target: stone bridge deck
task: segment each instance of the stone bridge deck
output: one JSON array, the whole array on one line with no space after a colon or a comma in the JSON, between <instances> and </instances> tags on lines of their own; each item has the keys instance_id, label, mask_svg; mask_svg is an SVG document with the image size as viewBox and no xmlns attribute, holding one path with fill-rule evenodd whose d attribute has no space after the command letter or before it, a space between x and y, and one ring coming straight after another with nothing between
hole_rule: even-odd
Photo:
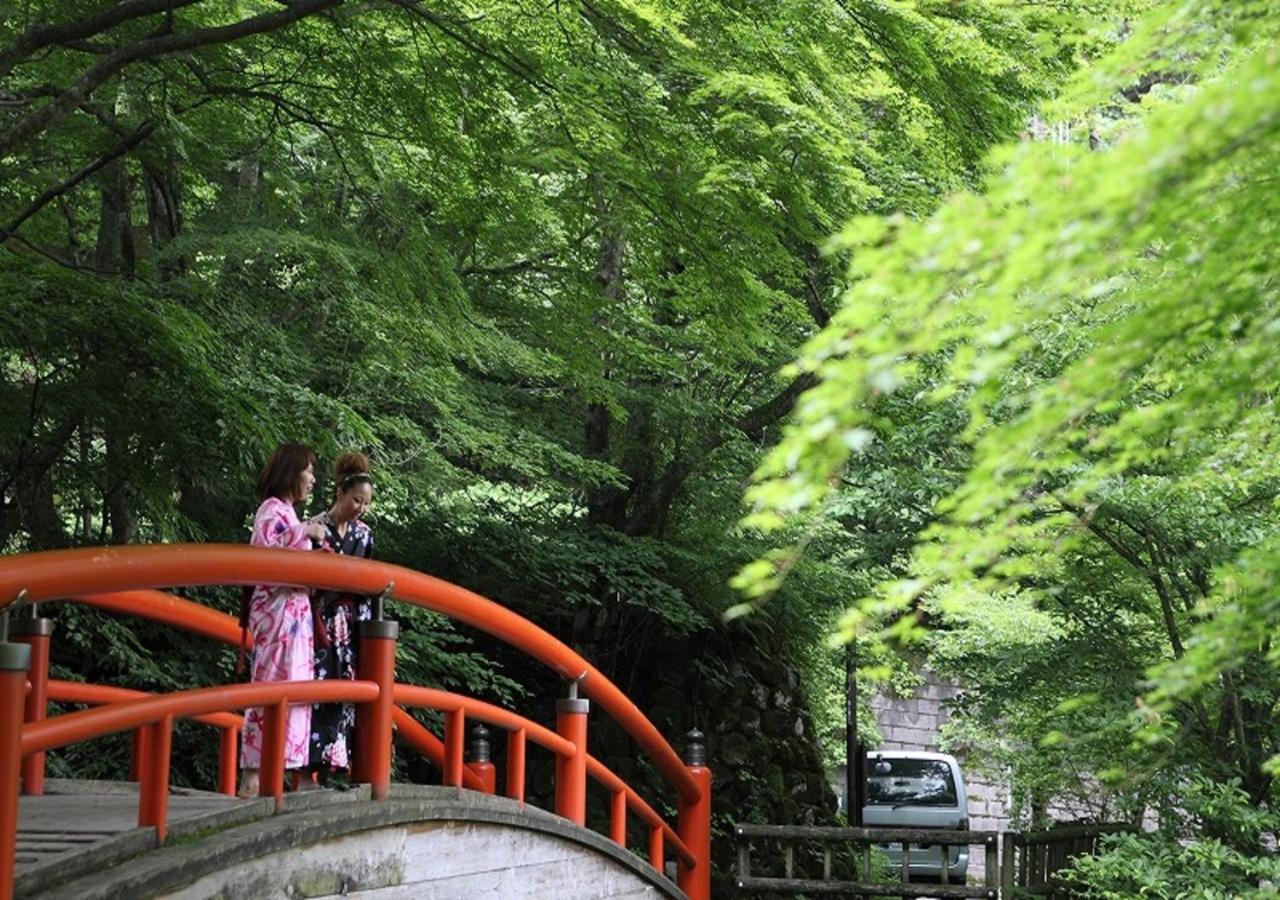
<instances>
[{"instance_id":1,"label":"stone bridge deck","mask_svg":"<svg viewBox=\"0 0 1280 900\"><path fill-rule=\"evenodd\" d=\"M502 798L451 787L394 785L387 801L370 802L367 785L346 792L328 791L286 795L284 812L276 815L272 799L245 801L200 791L171 788L168 841L156 849L154 829L137 827L137 786L130 783L48 780L45 796L21 798L15 897L53 900L162 897L264 898L274 896L349 897L382 900L413 897L590 898L683 898L675 884L606 838L552 814Z\"/></svg>"}]
</instances>

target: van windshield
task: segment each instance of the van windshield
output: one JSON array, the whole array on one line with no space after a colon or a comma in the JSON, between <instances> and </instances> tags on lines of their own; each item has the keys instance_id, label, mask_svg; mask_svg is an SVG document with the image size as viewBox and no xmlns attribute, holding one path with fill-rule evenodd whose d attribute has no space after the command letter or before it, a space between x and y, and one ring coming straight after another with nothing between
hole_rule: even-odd
<instances>
[{"instance_id":1,"label":"van windshield","mask_svg":"<svg viewBox=\"0 0 1280 900\"><path fill-rule=\"evenodd\" d=\"M956 806L958 802L951 765L941 760L909 759L880 759L868 764L867 803L874 805ZM887 767L889 771L877 773L875 769Z\"/></svg>"}]
</instances>

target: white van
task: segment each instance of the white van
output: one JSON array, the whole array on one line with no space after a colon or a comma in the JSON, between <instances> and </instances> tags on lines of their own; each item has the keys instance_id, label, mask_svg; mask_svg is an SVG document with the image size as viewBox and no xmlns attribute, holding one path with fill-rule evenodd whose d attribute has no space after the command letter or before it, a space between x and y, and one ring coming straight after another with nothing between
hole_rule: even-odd
<instances>
[{"instance_id":1,"label":"white van","mask_svg":"<svg viewBox=\"0 0 1280 900\"><path fill-rule=\"evenodd\" d=\"M866 827L929 828L967 830L969 826L967 794L961 769L955 758L946 754L911 751L872 751L867 754L866 765L867 778L863 822ZM938 845L912 844L908 860L910 880L931 883L941 881L944 848ZM945 847L948 881L953 884L964 884L967 873L969 847ZM895 868L901 866L901 844L886 844L881 846Z\"/></svg>"}]
</instances>

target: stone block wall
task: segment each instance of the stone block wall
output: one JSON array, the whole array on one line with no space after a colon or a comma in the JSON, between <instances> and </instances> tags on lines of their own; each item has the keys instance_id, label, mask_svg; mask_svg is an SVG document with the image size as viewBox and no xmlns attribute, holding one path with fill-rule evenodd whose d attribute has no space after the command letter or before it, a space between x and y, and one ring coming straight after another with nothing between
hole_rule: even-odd
<instances>
[{"instance_id":1,"label":"stone block wall","mask_svg":"<svg viewBox=\"0 0 1280 900\"><path fill-rule=\"evenodd\" d=\"M872 697L870 704L884 738L881 748L888 750L939 751L940 730L950 717L946 703L962 692L960 687L942 680L936 674L926 670L920 673L925 680L911 697L895 697L879 694ZM1007 830L1010 822L1009 811L1010 805L1008 785L977 777L961 754L956 754L964 772L969 801L970 827L975 830ZM971 855L969 871L971 881L984 877L983 858Z\"/></svg>"}]
</instances>

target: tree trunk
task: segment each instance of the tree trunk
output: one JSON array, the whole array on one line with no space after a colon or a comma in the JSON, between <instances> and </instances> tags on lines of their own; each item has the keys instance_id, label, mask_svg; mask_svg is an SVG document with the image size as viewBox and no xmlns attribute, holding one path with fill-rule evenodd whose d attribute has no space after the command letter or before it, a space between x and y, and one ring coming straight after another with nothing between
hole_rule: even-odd
<instances>
[{"instance_id":1,"label":"tree trunk","mask_svg":"<svg viewBox=\"0 0 1280 900\"><path fill-rule=\"evenodd\" d=\"M30 537L32 550L60 549L69 546L70 542L55 502L51 466L38 469L28 469L24 477L19 478L16 485L16 498L21 519Z\"/></svg>"},{"instance_id":2,"label":"tree trunk","mask_svg":"<svg viewBox=\"0 0 1280 900\"><path fill-rule=\"evenodd\" d=\"M601 235L595 278L601 300L599 308L593 318L593 324L602 329L607 325L609 309L619 301L623 292L623 268L625 253L625 236L623 227L615 220L609 208L602 176L598 174L591 177ZM587 404L584 435L586 455L590 458L604 460L609 458L613 449L612 416L606 405L598 402ZM593 525L601 525L621 530L626 516L627 490L605 485L596 489L588 499L588 521ZM602 378L609 379L609 355L606 349L602 354Z\"/></svg>"},{"instance_id":3,"label":"tree trunk","mask_svg":"<svg viewBox=\"0 0 1280 900\"><path fill-rule=\"evenodd\" d=\"M117 272L130 279L134 276L136 255L133 243L131 213L131 183L124 162L118 159L105 166L100 177L101 197L98 238L95 253L95 266L101 273L112 273Z\"/></svg>"},{"instance_id":4,"label":"tree trunk","mask_svg":"<svg viewBox=\"0 0 1280 900\"><path fill-rule=\"evenodd\" d=\"M137 534L137 522L132 507L132 490L129 480L129 455L127 447L127 437L114 429L108 429L106 436L106 466L107 478L106 507L111 542L115 544L125 544L133 541Z\"/></svg>"},{"instance_id":5,"label":"tree trunk","mask_svg":"<svg viewBox=\"0 0 1280 900\"><path fill-rule=\"evenodd\" d=\"M148 213L148 229L151 242L157 255L181 232L182 225L180 181L172 162L165 171L158 171L149 166L144 168L143 185L146 196ZM162 278L168 278L185 270L185 261L179 256L158 267Z\"/></svg>"}]
</instances>

